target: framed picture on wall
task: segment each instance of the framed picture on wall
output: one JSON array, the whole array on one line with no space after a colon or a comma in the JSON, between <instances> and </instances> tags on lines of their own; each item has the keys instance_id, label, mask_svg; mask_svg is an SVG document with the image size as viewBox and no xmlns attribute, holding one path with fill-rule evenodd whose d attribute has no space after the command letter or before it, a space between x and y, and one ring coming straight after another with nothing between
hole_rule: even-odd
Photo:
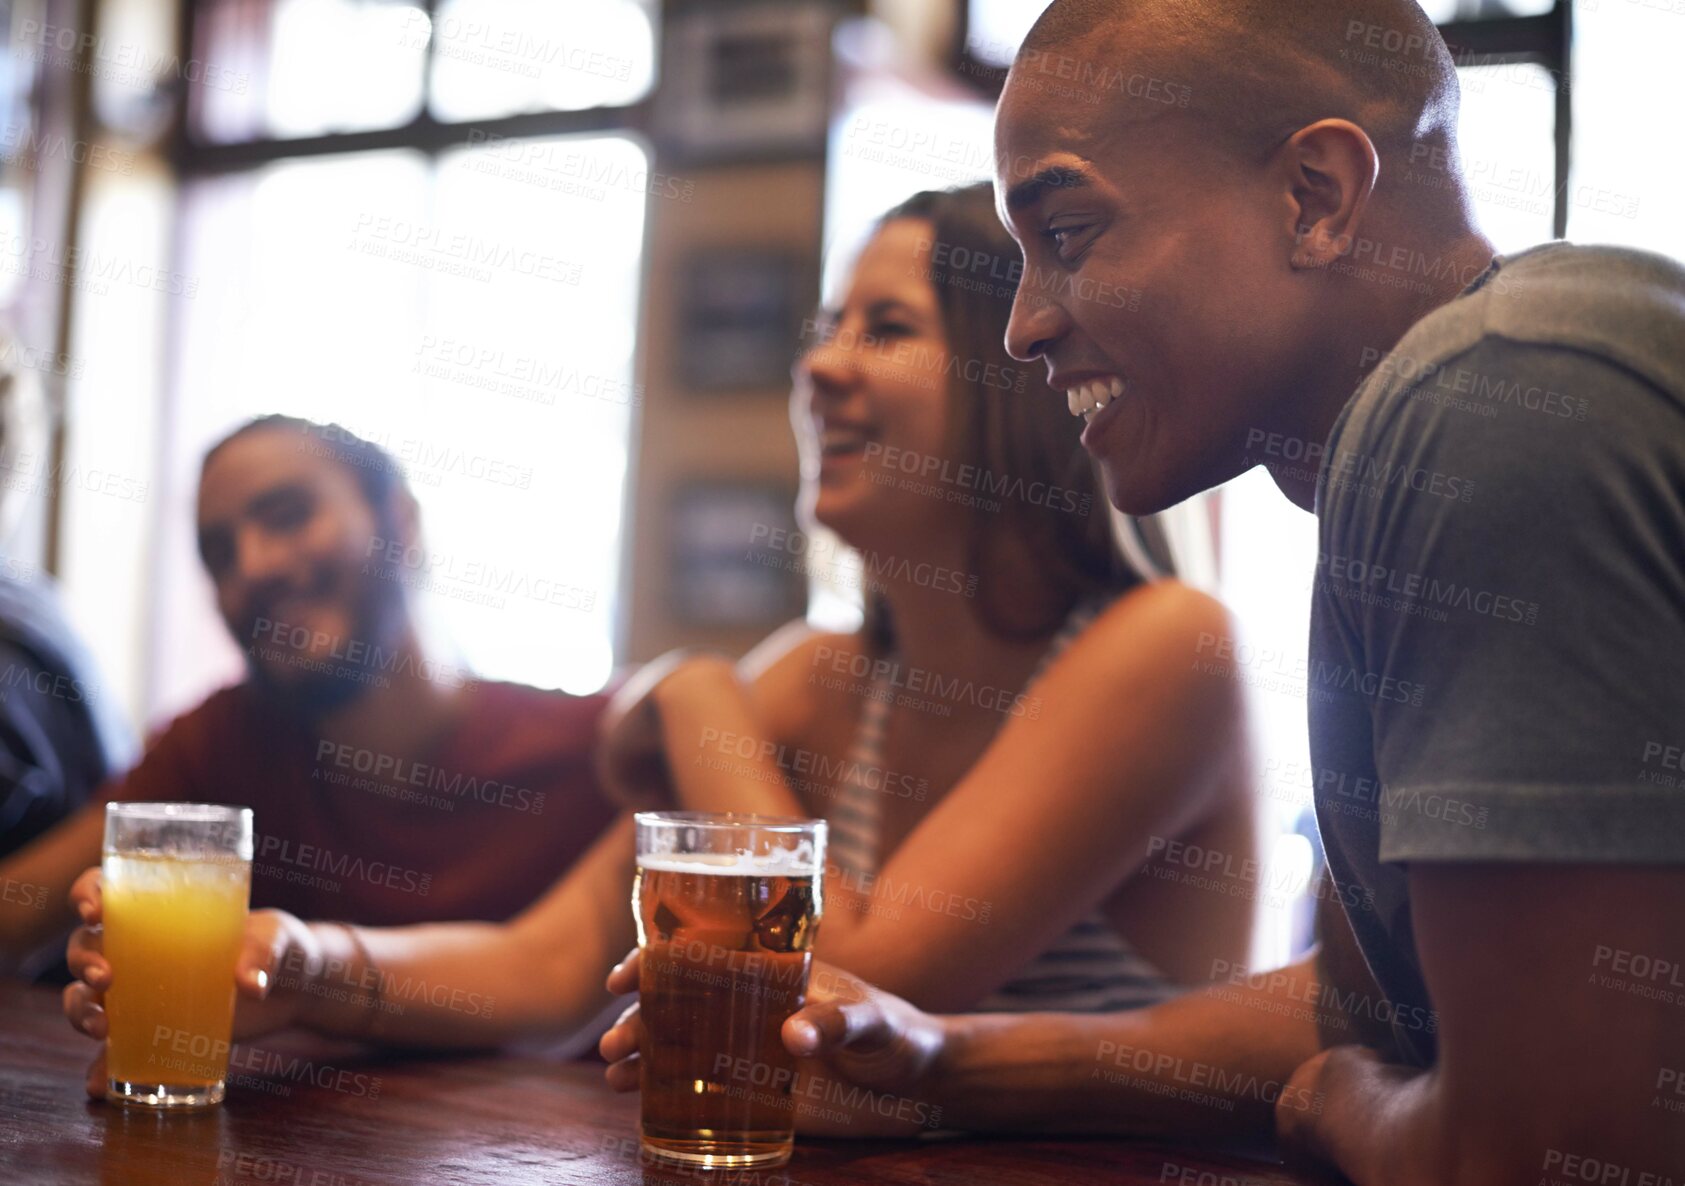
<instances>
[{"instance_id":1,"label":"framed picture on wall","mask_svg":"<svg viewBox=\"0 0 1685 1186\"><path fill-rule=\"evenodd\" d=\"M794 512L795 490L775 482L700 480L683 483L674 494L669 519L671 535L669 600L675 619L689 626L720 628L774 626L804 611L806 593L805 560L800 554Z\"/></svg>"},{"instance_id":2,"label":"framed picture on wall","mask_svg":"<svg viewBox=\"0 0 1685 1186\"><path fill-rule=\"evenodd\" d=\"M663 85L657 96L656 129L665 151L684 163L703 163L721 159L823 156L826 143L829 68L835 8L825 0L756 0L745 3L696 3L675 7L667 22Z\"/></svg>"},{"instance_id":3,"label":"framed picture on wall","mask_svg":"<svg viewBox=\"0 0 1685 1186\"><path fill-rule=\"evenodd\" d=\"M805 268L798 257L777 251L713 249L692 253L681 266L676 353L679 383L700 392L788 388L792 363L798 351L803 317L812 300Z\"/></svg>"}]
</instances>

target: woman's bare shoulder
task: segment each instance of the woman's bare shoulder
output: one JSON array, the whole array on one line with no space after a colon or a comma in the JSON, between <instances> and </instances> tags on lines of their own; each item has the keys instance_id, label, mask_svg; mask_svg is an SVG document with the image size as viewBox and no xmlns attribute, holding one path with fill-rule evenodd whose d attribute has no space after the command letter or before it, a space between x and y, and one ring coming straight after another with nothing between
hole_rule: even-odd
<instances>
[{"instance_id":1,"label":"woman's bare shoulder","mask_svg":"<svg viewBox=\"0 0 1685 1186\"><path fill-rule=\"evenodd\" d=\"M859 634L819 630L798 619L779 629L752 650L740 663L739 672L750 685L757 712L778 739L791 740L817 736L826 722L851 721L860 698L849 690L864 681L871 668Z\"/></svg>"},{"instance_id":2,"label":"woman's bare shoulder","mask_svg":"<svg viewBox=\"0 0 1685 1186\"><path fill-rule=\"evenodd\" d=\"M1178 581L1167 579L1136 587L1110 603L1078 638L1076 646L1092 653L1122 656L1127 652L1139 650L1184 652L1187 647L1213 649L1232 637L1233 623L1229 612L1220 600Z\"/></svg>"},{"instance_id":3,"label":"woman's bare shoulder","mask_svg":"<svg viewBox=\"0 0 1685 1186\"><path fill-rule=\"evenodd\" d=\"M1135 588L1111 602L1079 636L1043 678L1049 683L1073 683L1087 689L1127 685L1139 690L1143 685L1172 700L1190 697L1216 710L1220 705L1231 712L1237 693L1232 680L1214 680L1210 673L1225 669L1233 654L1234 623L1229 611L1218 599L1176 580L1163 580Z\"/></svg>"}]
</instances>

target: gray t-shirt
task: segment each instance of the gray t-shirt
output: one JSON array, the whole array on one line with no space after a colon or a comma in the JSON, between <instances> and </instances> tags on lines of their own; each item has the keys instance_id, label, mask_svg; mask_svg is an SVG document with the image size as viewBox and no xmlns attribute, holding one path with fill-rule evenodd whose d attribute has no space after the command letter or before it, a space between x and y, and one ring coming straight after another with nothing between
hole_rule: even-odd
<instances>
[{"instance_id":1,"label":"gray t-shirt","mask_svg":"<svg viewBox=\"0 0 1685 1186\"><path fill-rule=\"evenodd\" d=\"M1333 878L1405 1058L1431 1062L1437 1029L1413 942L1405 866L1410 862L1685 864L1685 330L1685 269L1656 255L1554 243L1501 261L1460 297L1422 320L1383 358L1340 415L1321 459L1318 496L1320 547L1311 634L1309 705L1317 814Z\"/></svg>"}]
</instances>

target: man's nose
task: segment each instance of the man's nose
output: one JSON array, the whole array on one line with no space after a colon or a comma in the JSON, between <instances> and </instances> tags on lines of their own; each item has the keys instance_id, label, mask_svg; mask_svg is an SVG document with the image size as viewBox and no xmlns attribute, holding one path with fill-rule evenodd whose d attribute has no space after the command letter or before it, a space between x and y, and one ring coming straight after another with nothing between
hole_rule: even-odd
<instances>
[{"instance_id":1,"label":"man's nose","mask_svg":"<svg viewBox=\"0 0 1685 1186\"><path fill-rule=\"evenodd\" d=\"M286 574L291 564L291 552L284 541L277 539L274 535L255 526L244 526L236 533L234 575L247 586L260 584Z\"/></svg>"},{"instance_id":2,"label":"man's nose","mask_svg":"<svg viewBox=\"0 0 1685 1186\"><path fill-rule=\"evenodd\" d=\"M1055 301L1031 287L1027 281L1018 288L1008 323L1005 346L1009 354L1018 361L1031 362L1045 356L1052 346L1068 330L1068 321L1063 310Z\"/></svg>"}]
</instances>

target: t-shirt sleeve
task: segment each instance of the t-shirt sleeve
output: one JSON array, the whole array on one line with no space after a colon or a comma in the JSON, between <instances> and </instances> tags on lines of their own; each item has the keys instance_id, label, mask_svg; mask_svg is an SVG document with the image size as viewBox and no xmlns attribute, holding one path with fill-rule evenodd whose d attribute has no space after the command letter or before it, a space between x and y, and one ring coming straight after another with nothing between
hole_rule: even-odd
<instances>
[{"instance_id":1,"label":"t-shirt sleeve","mask_svg":"<svg viewBox=\"0 0 1685 1186\"><path fill-rule=\"evenodd\" d=\"M1369 707L1380 800L1382 860L1685 862L1685 413L1678 396L1595 354L1488 337L1444 364L1445 372L1372 402L1339 438L1328 473L1319 575L1344 634L1378 690Z\"/></svg>"}]
</instances>

